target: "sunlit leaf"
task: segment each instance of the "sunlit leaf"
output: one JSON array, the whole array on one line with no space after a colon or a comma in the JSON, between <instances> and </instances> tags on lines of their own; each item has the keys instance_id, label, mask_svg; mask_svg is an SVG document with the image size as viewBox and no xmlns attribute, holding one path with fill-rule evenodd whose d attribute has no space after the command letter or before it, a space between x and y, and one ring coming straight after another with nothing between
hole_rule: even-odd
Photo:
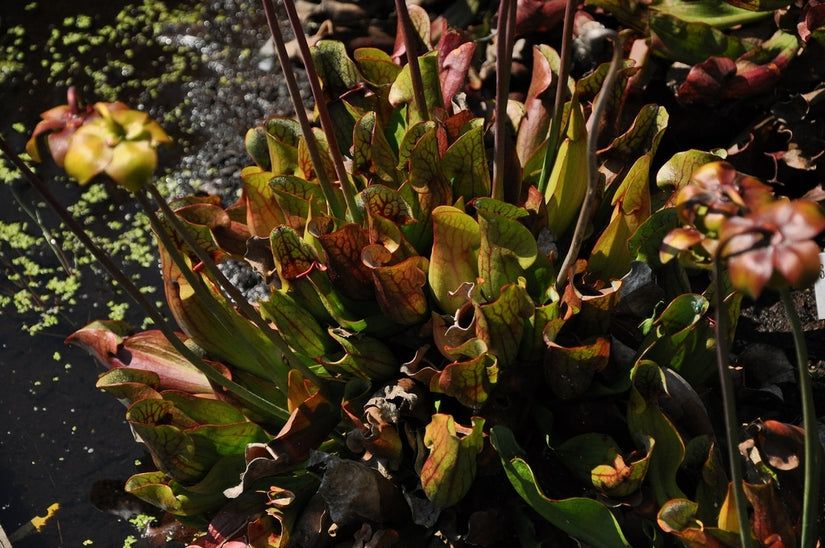
<instances>
[{"instance_id":1,"label":"sunlit leaf","mask_svg":"<svg viewBox=\"0 0 825 548\"><path fill-rule=\"evenodd\" d=\"M441 158L438 151L438 144L435 129L431 129L422 135L411 150L409 158L409 183L421 196L422 209L429 211L440 205L451 205L453 197L451 187L444 173Z\"/></svg>"},{"instance_id":2,"label":"sunlit leaf","mask_svg":"<svg viewBox=\"0 0 825 548\"><path fill-rule=\"evenodd\" d=\"M334 345L327 334L314 317L285 292L281 290L275 290L270 293L269 299L260 301L259 305L263 317L276 325L282 337L297 353L312 358L320 358L330 351Z\"/></svg>"},{"instance_id":3,"label":"sunlit leaf","mask_svg":"<svg viewBox=\"0 0 825 548\"><path fill-rule=\"evenodd\" d=\"M477 465L476 461L483 445L483 428L485 420L479 417L472 417L472 427L458 426L451 415L435 414L425 430L424 443L430 451L421 471L421 482L427 497L434 503L443 508L454 505L464 497L475 479Z\"/></svg>"},{"instance_id":4,"label":"sunlit leaf","mask_svg":"<svg viewBox=\"0 0 825 548\"><path fill-rule=\"evenodd\" d=\"M667 188L676 192L691 182L691 176L695 170L703 165L721 160L719 156L713 153L692 149L691 150L679 152L673 155L659 170L656 175L656 183L659 188Z\"/></svg>"},{"instance_id":5,"label":"sunlit leaf","mask_svg":"<svg viewBox=\"0 0 825 548\"><path fill-rule=\"evenodd\" d=\"M323 249L325 257L325 263L331 282L349 298L363 300L373 297L374 293L374 285L371 272L361 259L362 250L370 243L368 235L360 226L353 223L348 223L335 230L333 220L325 217L316 217L308 224L308 232L319 241Z\"/></svg>"},{"instance_id":6,"label":"sunlit leaf","mask_svg":"<svg viewBox=\"0 0 825 548\"><path fill-rule=\"evenodd\" d=\"M315 250L301 239L294 229L284 226L278 226L269 234L274 259L284 286L289 287L290 280L294 280L308 272L317 260L317 256Z\"/></svg>"},{"instance_id":7,"label":"sunlit leaf","mask_svg":"<svg viewBox=\"0 0 825 548\"><path fill-rule=\"evenodd\" d=\"M463 282L475 283L478 271L478 252L480 244L480 235L478 223L470 216L458 209L450 206L440 206L433 211L433 243L428 274L432 294L442 311L452 315L465 302L464 298L456 293Z\"/></svg>"},{"instance_id":8,"label":"sunlit leaf","mask_svg":"<svg viewBox=\"0 0 825 548\"><path fill-rule=\"evenodd\" d=\"M315 181L318 179L317 170L322 169L327 174L327 178L331 181L337 180L337 177L329 149L329 145L325 133L319 128L313 126L312 131L319 150L318 150L322 166L319 167L314 165L310 154L305 136L302 136L299 142L297 159L299 170L295 173L307 181ZM348 131L348 141L351 137L351 129L356 118L353 118Z\"/></svg>"},{"instance_id":9,"label":"sunlit leaf","mask_svg":"<svg viewBox=\"0 0 825 548\"><path fill-rule=\"evenodd\" d=\"M438 52L433 51L417 57L425 92L425 99L429 113L436 107L444 108L438 66ZM405 64L392 86L389 97L390 104L396 107L403 104L413 105L415 100L409 66ZM410 124L420 121L417 108L409 108Z\"/></svg>"},{"instance_id":10,"label":"sunlit leaf","mask_svg":"<svg viewBox=\"0 0 825 548\"><path fill-rule=\"evenodd\" d=\"M642 107L630 127L624 133L613 140L605 154L622 158L629 163L644 154L654 156L668 123L669 115L665 107L653 104Z\"/></svg>"},{"instance_id":11,"label":"sunlit leaf","mask_svg":"<svg viewBox=\"0 0 825 548\"><path fill-rule=\"evenodd\" d=\"M647 472L651 453L655 448L655 440L649 437L644 437L644 447L645 453L637 459L627 463L620 454L612 454L612 462L598 465L591 470L591 481L595 487L612 497L622 497L627 496L639 490Z\"/></svg>"},{"instance_id":12,"label":"sunlit leaf","mask_svg":"<svg viewBox=\"0 0 825 548\"><path fill-rule=\"evenodd\" d=\"M560 63L558 53L548 46L543 44L534 46L532 72L529 89L524 100L525 115L520 122L516 138L516 148L519 159L523 165L527 166L527 161L533 156L541 143L546 140L551 120L557 76ZM564 92L572 94L573 78L568 78L567 86Z\"/></svg>"},{"instance_id":13,"label":"sunlit leaf","mask_svg":"<svg viewBox=\"0 0 825 548\"><path fill-rule=\"evenodd\" d=\"M399 175L396 168L398 161L396 156L383 132L383 124L378 122L376 113L371 111L367 113L356 122L353 134L353 162L355 168L373 174L385 184L397 189L399 182Z\"/></svg>"},{"instance_id":14,"label":"sunlit leaf","mask_svg":"<svg viewBox=\"0 0 825 548\"><path fill-rule=\"evenodd\" d=\"M639 489L647 471L650 455L656 442L647 436L643 438L644 453L640 455L632 454L633 459L627 464L617 444L610 436L596 433L589 433L576 436L566 441L556 448L556 453L584 485L591 484L602 492L612 497L623 497L631 494Z\"/></svg>"},{"instance_id":15,"label":"sunlit leaf","mask_svg":"<svg viewBox=\"0 0 825 548\"><path fill-rule=\"evenodd\" d=\"M587 156L586 131L582 109L574 95L566 137L561 144L549 178L545 194L549 227L559 238L569 229L576 218L588 186L586 178L588 160Z\"/></svg>"},{"instance_id":16,"label":"sunlit leaf","mask_svg":"<svg viewBox=\"0 0 825 548\"><path fill-rule=\"evenodd\" d=\"M683 244L687 249L702 239L698 233L699 238L694 241L682 244L672 242L671 239L679 224L675 208L666 208L655 212L646 220L642 223L628 242L629 251L633 260L645 262L652 268L658 268L668 261L676 257Z\"/></svg>"},{"instance_id":17,"label":"sunlit leaf","mask_svg":"<svg viewBox=\"0 0 825 548\"><path fill-rule=\"evenodd\" d=\"M589 262L589 268L603 279L620 278L629 271L632 258L630 251L629 241L639 227L650 217L651 201L648 178L650 166L651 156L645 154L634 163L614 196L614 212L608 228L602 233L594 246Z\"/></svg>"},{"instance_id":18,"label":"sunlit leaf","mask_svg":"<svg viewBox=\"0 0 825 548\"><path fill-rule=\"evenodd\" d=\"M339 330L330 329L329 334L343 347L345 352L344 356L334 362L323 362L326 367L335 371L343 371L366 380L385 380L398 372L400 365L394 354L380 339L361 334L349 334Z\"/></svg>"},{"instance_id":19,"label":"sunlit leaf","mask_svg":"<svg viewBox=\"0 0 825 548\"><path fill-rule=\"evenodd\" d=\"M772 17L770 12L759 13L740 7L736 7L734 2L721 2L714 0L698 0L690 2L684 2L680 0L659 0L653 9L660 12L665 13L688 22L703 22L715 28L724 30Z\"/></svg>"},{"instance_id":20,"label":"sunlit leaf","mask_svg":"<svg viewBox=\"0 0 825 548\"><path fill-rule=\"evenodd\" d=\"M659 511L657 521L660 527L666 532L673 534L678 537L690 548L700 548L704 547L717 548L734 548L740 545L739 535L729 531L708 527L695 519L695 515L699 504L684 498L676 498L666 502Z\"/></svg>"},{"instance_id":21,"label":"sunlit leaf","mask_svg":"<svg viewBox=\"0 0 825 548\"><path fill-rule=\"evenodd\" d=\"M147 331L130 335L122 329L129 327L122 323L107 321L96 321L75 332L66 339L65 343L80 346L108 368L120 368L124 367L155 373L158 377L160 390L169 389L183 390L192 393L211 393L212 389L206 377L187 360L176 351L162 333L156 330Z\"/></svg>"},{"instance_id":22,"label":"sunlit leaf","mask_svg":"<svg viewBox=\"0 0 825 548\"><path fill-rule=\"evenodd\" d=\"M472 41L464 41L459 44L453 44L451 38L457 41L463 40L461 34L455 31L447 30L442 33L439 43L439 74L444 106L449 105L454 95L463 89L476 49L476 43ZM446 46L449 42L450 46Z\"/></svg>"},{"instance_id":23,"label":"sunlit leaf","mask_svg":"<svg viewBox=\"0 0 825 548\"><path fill-rule=\"evenodd\" d=\"M398 75L402 70L400 66L394 63L389 55L380 49L367 47L356 49L353 53L353 58L364 77L371 83L378 86L388 86L394 82Z\"/></svg>"},{"instance_id":24,"label":"sunlit leaf","mask_svg":"<svg viewBox=\"0 0 825 548\"><path fill-rule=\"evenodd\" d=\"M476 323L475 327L476 335L487 343L491 353L497 357L501 367L507 367L515 361L521 342L525 321L533 315L534 306L523 285L512 283L502 287L498 298L485 304L475 303L475 309Z\"/></svg>"},{"instance_id":25,"label":"sunlit leaf","mask_svg":"<svg viewBox=\"0 0 825 548\"><path fill-rule=\"evenodd\" d=\"M211 445L201 438L194 438L183 430L198 424L177 410L171 401L152 399L144 399L134 403L127 412L126 417L135 433L147 447L160 470L179 481L193 483L203 478L207 471L217 460L217 453Z\"/></svg>"},{"instance_id":26,"label":"sunlit leaf","mask_svg":"<svg viewBox=\"0 0 825 548\"><path fill-rule=\"evenodd\" d=\"M269 184L276 196L278 204L283 212L285 224L302 234L307 222L311 217L325 214L327 210L320 186L294 176L277 176L270 180Z\"/></svg>"},{"instance_id":27,"label":"sunlit leaf","mask_svg":"<svg viewBox=\"0 0 825 548\"><path fill-rule=\"evenodd\" d=\"M194 516L215 511L228 501L222 491L232 482L242 468L238 469L238 464L243 465L242 455L221 458L210 472L200 483L190 486L186 486L160 472L143 473L134 475L126 481L125 491L165 511L178 516Z\"/></svg>"},{"instance_id":28,"label":"sunlit leaf","mask_svg":"<svg viewBox=\"0 0 825 548\"><path fill-rule=\"evenodd\" d=\"M97 378L96 387L112 395L128 407L136 401L144 399L162 399L161 394L155 389L159 387L160 381L158 375L152 371L122 367L111 369Z\"/></svg>"},{"instance_id":29,"label":"sunlit leaf","mask_svg":"<svg viewBox=\"0 0 825 548\"><path fill-rule=\"evenodd\" d=\"M310 48L312 58L324 87L327 98L333 100L337 99L360 83L361 78L356 65L349 57L346 52L345 46L342 42L334 40L321 40L314 47Z\"/></svg>"},{"instance_id":30,"label":"sunlit leaf","mask_svg":"<svg viewBox=\"0 0 825 548\"><path fill-rule=\"evenodd\" d=\"M247 166L240 172L244 187L243 199L246 205L246 215L247 225L253 235L260 237L268 237L273 228L284 223L284 215L276 200L276 196L269 183L273 176L271 172L263 170L256 166Z\"/></svg>"},{"instance_id":31,"label":"sunlit leaf","mask_svg":"<svg viewBox=\"0 0 825 548\"><path fill-rule=\"evenodd\" d=\"M445 176L452 182L454 198L462 197L467 201L473 198L490 195L490 177L485 146L483 138L483 127L475 126L459 137L447 150L443 158L443 167Z\"/></svg>"},{"instance_id":32,"label":"sunlit leaf","mask_svg":"<svg viewBox=\"0 0 825 548\"><path fill-rule=\"evenodd\" d=\"M480 408L488 399L492 385L497 382L498 369L495 356L484 352L466 361L450 363L440 372L430 379L430 391L444 393L457 399L461 404L474 409Z\"/></svg>"},{"instance_id":33,"label":"sunlit leaf","mask_svg":"<svg viewBox=\"0 0 825 548\"><path fill-rule=\"evenodd\" d=\"M574 538L595 546L607 548L629 548L630 546L614 516L606 506L596 500L580 497L557 500L551 499L545 496L539 486L533 472L527 462L522 458L523 450L519 447L511 430L501 426L496 426L491 429L491 438L493 445L499 454L507 476L517 493L536 511L548 521Z\"/></svg>"},{"instance_id":34,"label":"sunlit leaf","mask_svg":"<svg viewBox=\"0 0 825 548\"><path fill-rule=\"evenodd\" d=\"M659 11L652 11L650 15L650 28L652 44L657 53L671 60L691 64L700 63L713 56L735 59L747 51L748 47L745 43L734 36L730 36L714 28L707 22L689 22Z\"/></svg>"},{"instance_id":35,"label":"sunlit leaf","mask_svg":"<svg viewBox=\"0 0 825 548\"><path fill-rule=\"evenodd\" d=\"M272 171L274 175L294 174L298 166L297 159L297 149L301 136L300 124L295 120L277 117L267 119L264 123L265 134L270 166L266 171ZM264 165L260 166L266 169Z\"/></svg>"},{"instance_id":36,"label":"sunlit leaf","mask_svg":"<svg viewBox=\"0 0 825 548\"><path fill-rule=\"evenodd\" d=\"M533 362L541 359L546 349L545 334L545 328L551 320L558 320L561 314L560 303L556 301L542 306L535 306L532 314L528 321L521 339L521 347L519 356L527 361ZM552 337L548 340L554 340L556 337Z\"/></svg>"},{"instance_id":37,"label":"sunlit leaf","mask_svg":"<svg viewBox=\"0 0 825 548\"><path fill-rule=\"evenodd\" d=\"M379 304L385 315L397 323L404 325L411 325L420 321L429 314L429 306L423 288L426 283L429 261L424 257L414 256L397 263L393 262L392 254L384 247L376 244L365 247L362 257L364 264L372 270Z\"/></svg>"},{"instance_id":38,"label":"sunlit leaf","mask_svg":"<svg viewBox=\"0 0 825 548\"><path fill-rule=\"evenodd\" d=\"M528 216L527 211L514 205L487 198L480 198L474 202L477 211L481 240L478 256L478 272L481 279L481 291L488 300L496 300L504 286L517 280L535 262L538 251L536 240L530 232L518 219Z\"/></svg>"}]
</instances>

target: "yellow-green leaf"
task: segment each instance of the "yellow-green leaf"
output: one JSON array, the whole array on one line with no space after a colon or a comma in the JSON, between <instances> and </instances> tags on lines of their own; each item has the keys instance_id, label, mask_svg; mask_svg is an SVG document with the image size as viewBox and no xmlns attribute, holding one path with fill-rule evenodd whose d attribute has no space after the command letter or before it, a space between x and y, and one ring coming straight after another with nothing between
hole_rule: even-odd
<instances>
[{"instance_id":1,"label":"yellow-green leaf","mask_svg":"<svg viewBox=\"0 0 825 548\"><path fill-rule=\"evenodd\" d=\"M454 505L462 499L474 481L477 468L477 455L481 452L483 445L483 428L485 420L479 417L472 417L472 427L457 426L452 415L435 414L426 428L424 436L424 444L430 451L421 471L421 481L425 494L435 504L443 508Z\"/></svg>"}]
</instances>

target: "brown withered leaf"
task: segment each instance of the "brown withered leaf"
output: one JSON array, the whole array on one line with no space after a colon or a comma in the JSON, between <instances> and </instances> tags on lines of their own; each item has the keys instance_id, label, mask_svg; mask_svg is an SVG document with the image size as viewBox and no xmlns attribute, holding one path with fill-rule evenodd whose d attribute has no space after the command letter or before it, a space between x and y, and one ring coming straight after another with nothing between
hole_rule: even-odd
<instances>
[{"instance_id":1,"label":"brown withered leaf","mask_svg":"<svg viewBox=\"0 0 825 548\"><path fill-rule=\"evenodd\" d=\"M409 509L399 488L376 470L360 462L342 459L334 455L314 451L308 468L323 470L323 477L318 492L324 500L331 519L340 526L355 523L365 520L383 523L389 522L402 523L409 519Z\"/></svg>"}]
</instances>

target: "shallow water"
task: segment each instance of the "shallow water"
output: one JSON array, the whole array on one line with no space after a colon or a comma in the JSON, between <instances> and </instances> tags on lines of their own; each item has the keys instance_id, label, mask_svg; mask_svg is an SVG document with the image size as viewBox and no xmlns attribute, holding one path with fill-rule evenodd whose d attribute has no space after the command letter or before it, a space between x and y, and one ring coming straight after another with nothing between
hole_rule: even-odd
<instances>
[{"instance_id":1,"label":"shallow water","mask_svg":"<svg viewBox=\"0 0 825 548\"><path fill-rule=\"evenodd\" d=\"M17 60L14 51L22 52L23 67L0 64L0 133L20 151L40 112L64 101L67 84L76 84L89 101L119 99L151 113L177 141L174 147L161 155L167 171L163 177L176 194L198 190L220 193L228 203L237 196L240 169L250 163L243 149L244 131L268 116L288 113L287 96L277 75L260 72L257 50L265 42L265 29L256 3L250 0L145 2L118 0L86 0L75 2L0 2L0 61ZM81 350L64 347L63 338L89 321L107 316L109 301L123 301L101 274L85 269L78 305L65 310L61 322L33 337L23 332L20 325L33 319L0 307L0 454L0 523L8 536L56 502L61 506L42 529L14 543L15 548L66 546L121 547L129 534L138 535L134 527L122 518L96 510L89 498L96 481L115 480L120 483L136 471L135 459L150 463L141 446L134 441L124 418L125 407L94 387L102 368ZM114 192L105 205L94 211L97 227L106 231L106 222L127 217L134 209L127 196ZM0 222L25 220L4 183L0 188ZM108 26L124 27L109 42L80 51L80 46ZM50 183L66 203L76 202L84 193L70 182ZM165 17L175 8L199 15L184 22L139 21L140 16ZM129 271L144 284L158 284L157 268L132 265ZM19 180L10 185L26 204L35 205L40 199ZM57 262L46 247L31 252L33 257L53 265ZM25 28L22 41L11 40L9 29ZM139 326L143 315L131 309L126 318ZM79 15L90 15L91 26L78 30ZM55 227L48 212L42 211L44 224ZM47 179L55 174L47 166L39 171ZM177 69L178 80L163 77ZM122 23L127 15L139 19L129 24ZM56 66L55 61L76 60ZM120 203L108 209L112 200Z\"/></svg>"}]
</instances>

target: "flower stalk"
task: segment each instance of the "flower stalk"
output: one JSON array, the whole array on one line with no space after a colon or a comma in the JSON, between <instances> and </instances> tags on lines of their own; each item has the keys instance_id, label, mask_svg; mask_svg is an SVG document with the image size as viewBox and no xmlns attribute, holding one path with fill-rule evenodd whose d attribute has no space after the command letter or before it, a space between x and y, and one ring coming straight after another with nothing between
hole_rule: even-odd
<instances>
[{"instance_id":1,"label":"flower stalk","mask_svg":"<svg viewBox=\"0 0 825 548\"><path fill-rule=\"evenodd\" d=\"M509 121L507 110L511 71L514 31L517 6L516 0L501 0L499 10L497 52L496 90L494 144L495 156L493 165L492 198L500 201L504 201L504 172L506 168L507 149L512 144L507 127Z\"/></svg>"},{"instance_id":2,"label":"flower stalk","mask_svg":"<svg viewBox=\"0 0 825 548\"><path fill-rule=\"evenodd\" d=\"M729 367L728 319L723 288L721 281L722 269L720 263L721 259L717 257L713 266L713 278L715 285L715 329L717 368L720 385L722 392L723 414L726 431L727 449L732 490L742 548L751 548L753 545L748 514L748 506L743 487L743 478L738 447L738 420L736 410L736 398Z\"/></svg>"},{"instance_id":3,"label":"flower stalk","mask_svg":"<svg viewBox=\"0 0 825 548\"><path fill-rule=\"evenodd\" d=\"M600 123L608 102L611 90L615 82L618 71L622 64L622 43L621 36L613 30L604 29L604 36L613 42L613 53L610 65L601 90L594 105L590 118L587 140L587 176L588 187L582 204L568 251L559 269L556 285L556 289L560 295L570 278L570 271L579 255L586 233L588 225L595 213L603 192L598 165L597 151Z\"/></svg>"},{"instance_id":4,"label":"flower stalk","mask_svg":"<svg viewBox=\"0 0 825 548\"><path fill-rule=\"evenodd\" d=\"M822 451L820 443L810 375L808 368L808 354L802 326L788 288L779 289L781 300L790 324L795 347L799 388L802 405L803 428L806 434L804 444L804 479L802 526L800 544L801 548L813 548L817 542L817 537L822 458Z\"/></svg>"},{"instance_id":5,"label":"flower stalk","mask_svg":"<svg viewBox=\"0 0 825 548\"><path fill-rule=\"evenodd\" d=\"M307 77L314 99L321 127L326 137L333 164L344 198L347 210L346 219L357 223L361 223L361 215L355 200L356 191L353 182L344 165L344 161L338 145L331 117L321 88L321 84L293 0L284 0L284 4L293 32L296 37L300 55L306 71ZM324 172L323 163L316 163L313 156L313 163L316 173ZM279 59L283 68L286 58L282 59L279 54ZM302 126L305 138L309 141L310 138ZM273 22L269 28L277 27L277 22ZM264 4L271 3L271 0L264 0Z\"/></svg>"},{"instance_id":6,"label":"flower stalk","mask_svg":"<svg viewBox=\"0 0 825 548\"><path fill-rule=\"evenodd\" d=\"M346 211L340 200L338 193L332 184L323 166L320 149L312 131L296 79L275 14L275 10L272 0L262 0L267 22L285 79L288 91L303 135L306 141L308 151L317 176L323 194L331 215L336 218L343 220L346 216ZM334 148L330 142L330 149Z\"/></svg>"}]
</instances>

